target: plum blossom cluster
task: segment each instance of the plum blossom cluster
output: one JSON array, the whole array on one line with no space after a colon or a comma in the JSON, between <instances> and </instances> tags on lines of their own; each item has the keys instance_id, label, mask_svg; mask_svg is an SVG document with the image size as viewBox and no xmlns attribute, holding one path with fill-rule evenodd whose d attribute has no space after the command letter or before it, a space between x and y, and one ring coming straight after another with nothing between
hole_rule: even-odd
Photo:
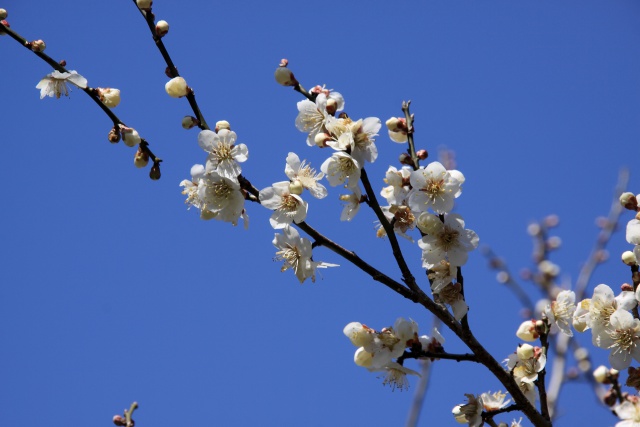
<instances>
[{"instance_id":1,"label":"plum blossom cluster","mask_svg":"<svg viewBox=\"0 0 640 427\"><path fill-rule=\"evenodd\" d=\"M241 189L238 178L242 171L240 164L248 159L248 149L246 145L236 142L237 136L235 132L231 131L229 123L225 121L219 121L216 126L217 132L209 130L202 130L198 136L198 142L201 148L207 153L206 165L196 164L191 168L191 180L183 180L180 184L183 189L182 193L187 196L186 203L200 210L200 217L205 220L215 219L237 225L239 218L243 219L245 228L248 227L248 216L244 208L245 192Z\"/></svg>"},{"instance_id":2,"label":"plum blossom cluster","mask_svg":"<svg viewBox=\"0 0 640 427\"><path fill-rule=\"evenodd\" d=\"M283 272L287 270L292 269L301 284L309 277L315 283L315 274L317 268L335 267L338 265L322 262L317 262L312 259L312 244L308 239L301 237L296 229L290 226L285 226L282 230L282 234L276 234L273 241L274 246L278 249L276 253L276 259L284 262L281 271Z\"/></svg>"},{"instance_id":3,"label":"plum blossom cluster","mask_svg":"<svg viewBox=\"0 0 640 427\"><path fill-rule=\"evenodd\" d=\"M461 424L467 424L471 427L478 427L482 425L484 421L482 417L483 411L490 412L499 410L507 406L511 402L506 397L506 393L498 392L485 392L478 396L466 393L467 403L458 405L453 408L452 413L456 421Z\"/></svg>"},{"instance_id":4,"label":"plum blossom cluster","mask_svg":"<svg viewBox=\"0 0 640 427\"><path fill-rule=\"evenodd\" d=\"M431 359L435 353L443 353L444 339L435 327L430 338L426 335L418 336L418 325L415 321L398 318L392 327L388 327L378 331L358 322L352 322L345 326L343 331L354 346L358 347L354 355L354 361L357 365L365 368L372 372L380 372L384 375L383 384L391 387L393 389L406 390L409 386L407 375L420 375L419 373L404 366L403 362L408 357L419 359Z\"/></svg>"}]
</instances>

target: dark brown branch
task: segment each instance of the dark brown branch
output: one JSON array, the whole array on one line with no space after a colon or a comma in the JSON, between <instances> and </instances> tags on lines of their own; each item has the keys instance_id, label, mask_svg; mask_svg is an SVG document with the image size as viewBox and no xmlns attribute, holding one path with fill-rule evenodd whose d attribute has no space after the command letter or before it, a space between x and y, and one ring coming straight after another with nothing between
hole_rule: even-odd
<instances>
[{"instance_id":1,"label":"dark brown branch","mask_svg":"<svg viewBox=\"0 0 640 427\"><path fill-rule=\"evenodd\" d=\"M542 415L550 422L551 418L549 412L549 408L547 399L547 395L545 383L546 367L538 373L538 378L536 382L536 387L537 385L540 401L540 406ZM540 339L543 353L548 359L548 350L549 346L548 335L547 331L546 333L540 335ZM549 330L548 325L545 321L546 329Z\"/></svg>"}]
</instances>

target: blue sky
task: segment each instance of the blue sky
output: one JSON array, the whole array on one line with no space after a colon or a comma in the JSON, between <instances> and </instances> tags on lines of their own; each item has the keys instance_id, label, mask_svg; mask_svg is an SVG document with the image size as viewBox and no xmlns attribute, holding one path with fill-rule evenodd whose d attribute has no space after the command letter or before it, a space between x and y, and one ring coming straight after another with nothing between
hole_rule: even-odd
<instances>
[{"instance_id":1,"label":"blue sky","mask_svg":"<svg viewBox=\"0 0 640 427\"><path fill-rule=\"evenodd\" d=\"M341 332L346 323L357 320L379 329L402 317L413 317L428 334L432 316L376 283L326 249L314 250L315 259L342 265L322 272L316 283L299 284L291 272L281 273L275 258L268 210L250 204L250 229L200 220L196 212L187 210L178 185L205 156L197 144L197 130L183 131L179 120L190 112L186 101L168 98L164 90L164 65L133 2L26 2L4 1L12 28L28 39L45 39L48 54L84 75L92 86L120 88L123 102L113 112L142 135L164 161L161 181L153 182L132 164L134 149L106 141L111 122L81 91L73 91L69 99L40 99L35 85L51 68L8 37L0 38L2 90L0 173L3 208L0 212L0 361L0 417L7 426L103 425L134 400L140 401L137 426L226 425L249 426L404 425L413 392L390 392L375 375L352 364L353 347ZM640 178L636 172L640 131L640 5L633 1L461 1L312 3L308 2L156 2L155 15L172 26L164 40L182 75L192 87L209 124L225 118L250 150L244 173L259 189L284 179L285 157L292 150L318 168L328 153L308 147L294 124L300 95L273 82L273 71L283 56L306 88L321 83L342 93L351 118L400 116L400 102L410 98L416 118L416 142L435 156L440 146L455 150L458 167L467 177L456 208L482 242L504 257L513 271L531 266L531 243L525 228L533 220L557 213L563 246L553 256L568 284L575 279L596 237L595 217L607 214L620 167L631 168L630 191L640 193ZM464 269L471 327L497 359L505 358L519 343L514 333L521 320L518 300L500 286L478 250ZM330 188L329 198L310 203L308 222L396 279L400 278L386 241L375 239L374 214L364 207L352 223L339 223L341 189ZM435 366L420 425L456 425L449 411L468 394L500 389L482 367L441 360ZM618 420L599 404L584 383L567 384L561 397L558 426L589 425L613 426ZM588 290L603 282L616 289L631 277L618 258L629 247L620 231L611 239L611 260L595 272ZM378 190L388 165L396 165L401 149L382 132L377 142L380 157L367 171ZM418 245L400 242L415 276L422 277ZM449 353L467 351L451 334L444 332ZM605 363L607 354L593 347L594 364ZM528 284L524 285L535 299L540 295ZM588 345L591 335L578 337Z\"/></svg>"}]
</instances>

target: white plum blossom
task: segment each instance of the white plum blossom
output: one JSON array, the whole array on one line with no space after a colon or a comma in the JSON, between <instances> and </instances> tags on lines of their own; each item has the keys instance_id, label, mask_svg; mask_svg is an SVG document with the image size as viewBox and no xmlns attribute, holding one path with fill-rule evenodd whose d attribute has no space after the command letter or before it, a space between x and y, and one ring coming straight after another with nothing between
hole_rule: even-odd
<instances>
[{"instance_id":1,"label":"white plum blossom","mask_svg":"<svg viewBox=\"0 0 640 427\"><path fill-rule=\"evenodd\" d=\"M358 322L352 322L347 324L343 330L343 332L350 340L354 346L358 347L362 347L369 346L373 342L376 332L376 331L369 327Z\"/></svg>"},{"instance_id":2,"label":"white plum blossom","mask_svg":"<svg viewBox=\"0 0 640 427\"><path fill-rule=\"evenodd\" d=\"M483 423L481 415L483 410L482 403L479 398L471 394L465 394L468 403L458 405L453 408L452 413L456 421L461 424L467 424L471 427L479 427Z\"/></svg>"},{"instance_id":3,"label":"white plum blossom","mask_svg":"<svg viewBox=\"0 0 640 427\"><path fill-rule=\"evenodd\" d=\"M408 375L412 375L421 376L418 372L405 367L396 362L391 362L381 368L377 369L373 369L373 371L381 371L386 372L386 374L382 385L388 385L394 391L397 389L401 391L407 390L409 387L409 383L406 377Z\"/></svg>"},{"instance_id":4,"label":"white plum blossom","mask_svg":"<svg viewBox=\"0 0 640 427\"><path fill-rule=\"evenodd\" d=\"M530 342L537 340L539 338L539 334L536 327L536 319L524 321L517 329L516 336L522 340Z\"/></svg>"},{"instance_id":5,"label":"white plum blossom","mask_svg":"<svg viewBox=\"0 0 640 427\"><path fill-rule=\"evenodd\" d=\"M335 267L338 265L321 262L316 262L312 260L312 243L307 239L301 237L295 228L287 226L282 230L284 234L276 234L272 243L278 250L276 253L276 259L284 261L281 271L283 272L289 269L293 269L298 280L302 283L309 277L315 283L315 273L317 268Z\"/></svg>"},{"instance_id":6,"label":"white plum blossom","mask_svg":"<svg viewBox=\"0 0 640 427\"><path fill-rule=\"evenodd\" d=\"M575 294L573 291L565 290L559 293L554 301L545 308L545 313L551 324L556 326L565 334L569 336L574 336L571 327L573 316L576 309L575 298Z\"/></svg>"},{"instance_id":7,"label":"white plum blossom","mask_svg":"<svg viewBox=\"0 0 640 427\"><path fill-rule=\"evenodd\" d=\"M392 206L384 206L380 208L390 224L393 221L394 232L399 235L407 239L413 243L414 241L412 237L406 234L406 232L415 228L416 222L416 218L410 208L407 206L390 205ZM387 235L381 224L378 232L378 236Z\"/></svg>"},{"instance_id":8,"label":"white plum blossom","mask_svg":"<svg viewBox=\"0 0 640 427\"><path fill-rule=\"evenodd\" d=\"M340 220L343 221L351 221L359 211L362 200L362 196L361 191L359 186L354 186L356 187L351 188L352 193L348 194L340 195L340 199L343 203L343 209L341 213Z\"/></svg>"},{"instance_id":9,"label":"white plum blossom","mask_svg":"<svg viewBox=\"0 0 640 427\"><path fill-rule=\"evenodd\" d=\"M438 162L432 162L425 168L421 168L411 173L410 182L413 188L413 191L409 199L409 203L412 209L419 212L424 212L431 208L435 212L439 214L448 213L453 209L454 201L461 193L461 185L464 181L464 176L458 171L447 171L442 164Z\"/></svg>"},{"instance_id":10,"label":"white plum blossom","mask_svg":"<svg viewBox=\"0 0 640 427\"><path fill-rule=\"evenodd\" d=\"M343 120L345 131L340 134L337 141L333 140L327 142L328 145L335 149L344 151L349 148L351 156L355 158L361 165L366 161L372 163L377 159L378 153L375 143L375 139L381 126L380 120L374 117L363 119L354 122L349 119L339 119Z\"/></svg>"},{"instance_id":11,"label":"white plum blossom","mask_svg":"<svg viewBox=\"0 0 640 427\"><path fill-rule=\"evenodd\" d=\"M461 291L463 287L458 283L454 284L450 283L439 290L438 295L440 302L450 306L456 320L460 321L467 313L469 308L465 301Z\"/></svg>"},{"instance_id":12,"label":"white plum blossom","mask_svg":"<svg viewBox=\"0 0 640 427\"><path fill-rule=\"evenodd\" d=\"M634 293L630 291L626 291L622 292L616 297L610 287L604 284L600 284L594 290L592 298L583 300L578 304L573 316L573 326L579 332L583 332L588 329L592 329L592 343L596 346L600 347L600 341L602 337L606 335L606 329L609 325L610 321L610 317L617 309L630 310L637 304Z\"/></svg>"},{"instance_id":13,"label":"white plum blossom","mask_svg":"<svg viewBox=\"0 0 640 427\"><path fill-rule=\"evenodd\" d=\"M321 86L317 85L308 92L318 94L316 99L320 98L321 103L326 104L330 104L333 106L331 108L335 114L335 112L340 111L344 109L345 102L342 94L331 89L326 89L325 85Z\"/></svg>"},{"instance_id":14,"label":"white plum blossom","mask_svg":"<svg viewBox=\"0 0 640 427\"><path fill-rule=\"evenodd\" d=\"M640 427L640 400L635 395L632 401L626 400L620 404L615 407L615 414L622 420L616 424L615 427Z\"/></svg>"},{"instance_id":15,"label":"white plum blossom","mask_svg":"<svg viewBox=\"0 0 640 427\"><path fill-rule=\"evenodd\" d=\"M336 186L345 183L347 180L346 186L350 188L356 187L360 178L361 172L360 170L361 164L351 156L345 152L337 151L321 165L321 170L326 176L331 186Z\"/></svg>"},{"instance_id":16,"label":"white plum blossom","mask_svg":"<svg viewBox=\"0 0 640 427\"><path fill-rule=\"evenodd\" d=\"M222 176L238 182L238 177L241 173L241 168L239 163L246 161L248 157L248 147L244 144L236 144L236 133L227 129L221 129L216 133L210 130L202 130L198 136L198 142L200 147L209 154L207 160L206 167L207 171L214 171Z\"/></svg>"},{"instance_id":17,"label":"white plum blossom","mask_svg":"<svg viewBox=\"0 0 640 427\"><path fill-rule=\"evenodd\" d=\"M292 182L299 182L304 188L308 189L312 196L316 198L321 199L328 195L327 189L321 184L318 181L324 177L324 173L317 173L316 171L303 161L301 162L297 154L290 152L287 157L286 162L285 173Z\"/></svg>"},{"instance_id":18,"label":"white plum blossom","mask_svg":"<svg viewBox=\"0 0 640 427\"><path fill-rule=\"evenodd\" d=\"M187 197L186 202L189 206L193 206L201 211L201 218L206 220L213 219L231 223L236 226L239 218L242 217L245 223L245 229L248 225L248 219L245 214L244 207L244 197L240 190L239 184L214 172L206 172L203 165L194 165L191 170L192 180L183 180L180 184L183 188L183 192Z\"/></svg>"},{"instance_id":19,"label":"white plum blossom","mask_svg":"<svg viewBox=\"0 0 640 427\"><path fill-rule=\"evenodd\" d=\"M507 366L511 371L516 382L529 401L534 404L536 399L535 386L535 382L538 378L538 373L542 371L546 364L546 357L541 348L532 346L528 344L521 344L516 353L509 355L507 362Z\"/></svg>"},{"instance_id":20,"label":"white plum blossom","mask_svg":"<svg viewBox=\"0 0 640 427\"><path fill-rule=\"evenodd\" d=\"M626 239L628 243L636 245L640 245L640 220L634 218L628 222L626 229Z\"/></svg>"},{"instance_id":21,"label":"white plum blossom","mask_svg":"<svg viewBox=\"0 0 640 427\"><path fill-rule=\"evenodd\" d=\"M315 103L306 99L298 102L297 105L299 112L295 122L296 128L302 132L308 133L307 141L307 145L311 146L315 146L315 138L318 133L320 133L328 122L335 119L326 112L326 96L318 96Z\"/></svg>"},{"instance_id":22,"label":"white plum blossom","mask_svg":"<svg viewBox=\"0 0 640 427\"><path fill-rule=\"evenodd\" d=\"M598 346L605 349L610 349L609 361L612 367L620 371L629 367L633 358L640 362L640 320L634 319L632 314L626 310L618 309L610 316L610 323L606 328L605 333L600 335Z\"/></svg>"},{"instance_id":23,"label":"white plum blossom","mask_svg":"<svg viewBox=\"0 0 640 427\"><path fill-rule=\"evenodd\" d=\"M275 229L281 229L286 227L293 222L299 223L305 220L308 208L308 204L298 194L293 194L290 190L290 181L282 181L264 189L259 192L259 200L263 206L274 211L270 219L271 226Z\"/></svg>"},{"instance_id":24,"label":"white plum blossom","mask_svg":"<svg viewBox=\"0 0 640 427\"><path fill-rule=\"evenodd\" d=\"M459 214L450 214L445 217L444 223L436 216L429 213L423 212L417 220L417 225L420 230L427 235L417 242L423 252L422 253L423 267L430 268L446 258L452 265L461 266L465 264L468 258L468 252L477 248L479 241L477 234L473 230L464 229L465 222Z\"/></svg>"},{"instance_id":25,"label":"white plum blossom","mask_svg":"<svg viewBox=\"0 0 640 427\"><path fill-rule=\"evenodd\" d=\"M443 259L429 267L428 272L428 278L431 283L431 288L433 293L439 293L441 289L442 289L457 278L457 267L449 262Z\"/></svg>"},{"instance_id":26,"label":"white plum blossom","mask_svg":"<svg viewBox=\"0 0 640 427\"><path fill-rule=\"evenodd\" d=\"M383 188L380 193L382 197L384 197L389 205L396 204L407 204L404 200L408 198L409 193L408 186L409 180L412 170L409 166L405 166L398 170L394 167L390 166L387 171L383 181L389 185Z\"/></svg>"},{"instance_id":27,"label":"white plum blossom","mask_svg":"<svg viewBox=\"0 0 640 427\"><path fill-rule=\"evenodd\" d=\"M46 96L59 98L63 95L68 96L69 91L66 84L68 82L78 87L83 89L87 88L87 80L75 71L61 72L55 70L46 76L37 84L36 88L41 90L40 99L46 98Z\"/></svg>"}]
</instances>

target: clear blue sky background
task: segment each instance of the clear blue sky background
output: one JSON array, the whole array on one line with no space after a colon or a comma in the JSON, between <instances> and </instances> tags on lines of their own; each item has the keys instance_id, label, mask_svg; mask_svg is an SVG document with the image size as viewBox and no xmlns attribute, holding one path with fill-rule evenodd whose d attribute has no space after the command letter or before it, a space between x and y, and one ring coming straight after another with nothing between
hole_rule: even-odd
<instances>
[{"instance_id":1,"label":"clear blue sky background","mask_svg":"<svg viewBox=\"0 0 640 427\"><path fill-rule=\"evenodd\" d=\"M301 285L274 260L273 231L268 224L269 211L250 204L251 229L200 220L195 211L187 211L178 185L205 156L197 144L197 130L183 131L179 119L190 112L185 100L170 99L164 92L164 64L132 1L91 2L74 0L62 2L4 0L12 28L29 39L45 39L48 54L84 75L92 86L121 88L123 101L114 112L138 130L164 162L162 180L153 182L132 164L134 149L107 143L110 120L77 89L69 99L40 99L35 85L51 68L8 37L0 38L1 115L0 190L0 424L10 426L111 425L111 416L138 400L137 426L403 426L415 386L408 392L390 392L376 376L352 364L354 348L341 332L349 321L360 321L377 328L391 325L398 316L414 318L428 334L432 316L378 284L324 248L314 251L315 259L341 264L340 268L323 271L317 282ZM401 100L412 99L419 147L435 153L443 144L457 152L458 167L467 178L457 209L482 241L504 256L514 272L531 264L527 223L553 213L560 215L563 246L554 256L566 281L574 280L596 237L595 217L606 214L620 167L631 167L631 191L640 192L640 175L636 173L640 127L640 4L636 1L478 1L224 2L155 0L156 15L172 25L165 41L181 73L193 88L209 124L226 118L250 151L245 173L259 189L283 179L286 154L293 150L318 168L329 152L309 148L294 125L300 95L273 82L273 72L281 57L287 57L296 75L306 87L324 83L345 95L347 112L354 118L399 116ZM516 349L520 305L499 283L478 250L464 269L472 329L499 360ZM374 215L365 206L352 224L339 223L339 189L331 189L327 200L311 200L308 222L399 280L387 241L374 238ZM436 363L420 426L456 425L449 412L465 395L501 388L481 366L444 361ZM565 386L557 426L590 425L613 426L617 421L580 382ZM619 232L611 243L611 261L596 272L589 288L604 282L615 288L630 278L618 255L629 247ZM394 165L402 147L390 142L384 130L378 141L379 160L367 169L378 190L387 166ZM422 278L418 246L401 242L415 275ZM450 353L467 350L450 333L444 332ZM606 352L593 348L595 362L605 362Z\"/></svg>"}]
</instances>

